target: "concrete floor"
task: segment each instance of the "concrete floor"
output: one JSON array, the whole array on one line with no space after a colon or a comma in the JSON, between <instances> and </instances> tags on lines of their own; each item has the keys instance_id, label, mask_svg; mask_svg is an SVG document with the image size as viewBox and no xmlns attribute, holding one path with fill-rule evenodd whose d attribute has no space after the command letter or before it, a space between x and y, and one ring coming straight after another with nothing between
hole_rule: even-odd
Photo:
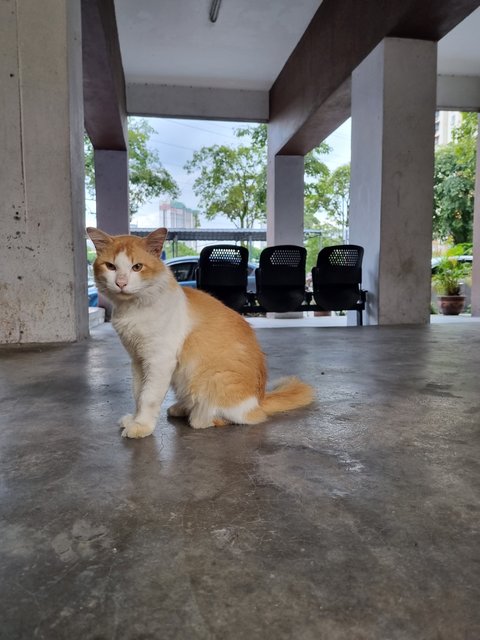
<instances>
[{"instance_id":1,"label":"concrete floor","mask_svg":"<svg viewBox=\"0 0 480 640\"><path fill-rule=\"evenodd\" d=\"M193 431L180 421L168 421L164 409L154 436L140 441L121 440L115 419L131 409L129 362L109 324L94 328L90 341L63 347L0 352L0 638L5 639L64 639L367 640L480 639L480 563L479 480L480 432L480 325L474 323L395 328L288 328L257 331L270 363L271 377L297 373L317 387L318 405L257 426Z\"/></svg>"}]
</instances>

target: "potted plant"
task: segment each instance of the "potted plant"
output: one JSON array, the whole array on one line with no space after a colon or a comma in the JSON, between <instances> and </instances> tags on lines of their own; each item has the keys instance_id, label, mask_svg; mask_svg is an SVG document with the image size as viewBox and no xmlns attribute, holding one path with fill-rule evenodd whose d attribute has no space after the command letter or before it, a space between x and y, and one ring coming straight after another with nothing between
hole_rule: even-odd
<instances>
[{"instance_id":1,"label":"potted plant","mask_svg":"<svg viewBox=\"0 0 480 640\"><path fill-rule=\"evenodd\" d=\"M437 297L440 310L444 315L456 315L460 314L464 307L465 301L465 295L462 294L462 285L465 278L469 274L470 266L466 264L461 264L453 257L444 257L438 264L435 272L433 276L433 280L437 293Z\"/></svg>"}]
</instances>

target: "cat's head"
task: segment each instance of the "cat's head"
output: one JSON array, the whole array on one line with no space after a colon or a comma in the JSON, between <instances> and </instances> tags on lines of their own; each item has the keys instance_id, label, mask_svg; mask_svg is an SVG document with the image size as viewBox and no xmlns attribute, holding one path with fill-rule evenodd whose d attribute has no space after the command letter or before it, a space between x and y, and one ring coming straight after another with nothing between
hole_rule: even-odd
<instances>
[{"instance_id":1,"label":"cat's head","mask_svg":"<svg viewBox=\"0 0 480 640\"><path fill-rule=\"evenodd\" d=\"M154 231L144 238L128 235L112 236L98 229L90 227L86 230L96 249L97 257L94 263L94 270L95 278L99 291L115 303L124 302L157 295L159 291L172 285L173 276L170 271L163 263L160 258L163 246L167 233L167 229L161 228Z\"/></svg>"}]
</instances>

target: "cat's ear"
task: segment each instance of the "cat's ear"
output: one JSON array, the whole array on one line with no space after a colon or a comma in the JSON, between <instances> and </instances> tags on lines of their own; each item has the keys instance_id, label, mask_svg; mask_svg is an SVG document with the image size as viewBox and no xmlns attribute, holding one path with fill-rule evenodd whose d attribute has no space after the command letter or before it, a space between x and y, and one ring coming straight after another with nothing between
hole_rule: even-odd
<instances>
[{"instance_id":1,"label":"cat's ear","mask_svg":"<svg viewBox=\"0 0 480 640\"><path fill-rule=\"evenodd\" d=\"M97 228L89 227L86 230L88 235L94 244L97 252L104 250L112 241L111 236Z\"/></svg>"},{"instance_id":2,"label":"cat's ear","mask_svg":"<svg viewBox=\"0 0 480 640\"><path fill-rule=\"evenodd\" d=\"M167 228L159 228L152 232L146 236L145 240L148 251L160 258L164 243L167 236Z\"/></svg>"}]
</instances>

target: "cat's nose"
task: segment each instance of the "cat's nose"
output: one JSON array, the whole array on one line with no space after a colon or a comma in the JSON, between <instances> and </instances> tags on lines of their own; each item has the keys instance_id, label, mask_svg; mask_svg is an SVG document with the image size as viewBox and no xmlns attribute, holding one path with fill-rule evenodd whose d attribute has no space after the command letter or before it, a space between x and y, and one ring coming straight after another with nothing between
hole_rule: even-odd
<instances>
[{"instance_id":1,"label":"cat's nose","mask_svg":"<svg viewBox=\"0 0 480 640\"><path fill-rule=\"evenodd\" d=\"M116 285L121 289L123 289L127 284L127 278L124 276L118 276L115 281Z\"/></svg>"}]
</instances>

